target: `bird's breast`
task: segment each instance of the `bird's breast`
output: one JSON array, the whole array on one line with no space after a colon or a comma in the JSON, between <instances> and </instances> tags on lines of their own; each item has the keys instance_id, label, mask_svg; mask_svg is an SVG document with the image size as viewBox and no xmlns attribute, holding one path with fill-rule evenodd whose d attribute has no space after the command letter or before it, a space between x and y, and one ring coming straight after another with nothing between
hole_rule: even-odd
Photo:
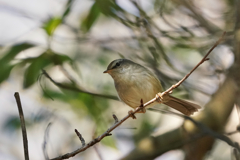
<instances>
[{"instance_id":1,"label":"bird's breast","mask_svg":"<svg viewBox=\"0 0 240 160\"><path fill-rule=\"evenodd\" d=\"M114 80L115 84L115 87L118 93L120 99L125 103L131 107L134 108L138 107L141 103L141 98L143 101L143 103L145 103L150 100L154 98L157 93L161 91L161 85L159 81L154 77L151 76L146 73L135 73L137 74L132 73L131 75L121 75L123 76L116 79L118 80Z\"/></svg>"}]
</instances>

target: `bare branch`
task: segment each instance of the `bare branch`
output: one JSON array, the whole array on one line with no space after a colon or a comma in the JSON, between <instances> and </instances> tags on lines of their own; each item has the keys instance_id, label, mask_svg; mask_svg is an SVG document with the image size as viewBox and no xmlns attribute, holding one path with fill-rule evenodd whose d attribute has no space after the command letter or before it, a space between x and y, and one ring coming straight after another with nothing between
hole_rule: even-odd
<instances>
[{"instance_id":1,"label":"bare branch","mask_svg":"<svg viewBox=\"0 0 240 160\"><path fill-rule=\"evenodd\" d=\"M18 92L15 92L14 96L16 100L18 108L21 125L22 131L23 140L24 152L25 160L29 160L28 148L28 144L27 135L25 123L24 116L21 103L20 97Z\"/></svg>"},{"instance_id":2,"label":"bare branch","mask_svg":"<svg viewBox=\"0 0 240 160\"><path fill-rule=\"evenodd\" d=\"M94 139L84 146L70 153L65 154L61 156L51 159L52 160L58 160L67 159L74 156L79 153L84 151L102 140L104 138L111 135L110 133L116 128L119 126L125 121L131 117L135 116L133 115L135 114L144 109L146 109L144 108L152 103L154 103L157 99L156 97L154 98L143 105L142 104L134 110L130 112L132 113L130 114L129 114L122 119L116 123L113 124L108 130L98 137ZM208 52L198 64L181 80L170 88L161 94L166 94L171 92L172 90L176 88L185 80L190 76L192 72L196 70L201 64L207 60L208 60L207 57L211 52L222 40L225 34L225 31L222 36ZM45 71L43 71L54 84L58 82L53 81ZM60 85L62 85L61 83Z\"/></svg>"},{"instance_id":3,"label":"bare branch","mask_svg":"<svg viewBox=\"0 0 240 160\"><path fill-rule=\"evenodd\" d=\"M96 93L85 91L76 87L71 86L69 85L65 85L55 81L56 80L53 80L45 70L42 70L43 75L45 75L52 83L61 88L73 91L78 92L89 94L95 96L105 98L116 100L117 100L119 99L115 96L108 95L104 95Z\"/></svg>"},{"instance_id":4,"label":"bare branch","mask_svg":"<svg viewBox=\"0 0 240 160\"><path fill-rule=\"evenodd\" d=\"M201 64L210 59L208 58L207 57L218 44L220 44L220 43L223 39L226 33L225 31L219 39L207 53L199 63L187 74L184 78L174 85L173 85L167 90L162 93L162 96L167 93L169 93L174 89L180 86L182 82L183 83Z\"/></svg>"}]
</instances>

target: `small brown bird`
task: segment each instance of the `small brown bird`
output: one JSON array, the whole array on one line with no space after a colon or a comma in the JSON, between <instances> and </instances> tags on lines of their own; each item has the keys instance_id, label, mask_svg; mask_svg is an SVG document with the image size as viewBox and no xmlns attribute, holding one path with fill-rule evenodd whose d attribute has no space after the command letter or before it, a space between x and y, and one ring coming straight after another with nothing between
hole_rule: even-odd
<instances>
[{"instance_id":1,"label":"small brown bird","mask_svg":"<svg viewBox=\"0 0 240 160\"><path fill-rule=\"evenodd\" d=\"M131 107L136 108L141 105L141 99L145 103L154 98L156 94L163 91L161 83L154 73L142 66L129 60L125 59L118 59L113 61L108 65L107 70L102 73L107 73L111 75L114 81L116 90L117 90L119 98L125 103ZM201 108L199 105L183 100L174 97L170 95L165 95L163 99L162 103L175 109L186 115L191 115L196 112ZM148 108L158 103L156 102L148 106Z\"/></svg>"}]
</instances>

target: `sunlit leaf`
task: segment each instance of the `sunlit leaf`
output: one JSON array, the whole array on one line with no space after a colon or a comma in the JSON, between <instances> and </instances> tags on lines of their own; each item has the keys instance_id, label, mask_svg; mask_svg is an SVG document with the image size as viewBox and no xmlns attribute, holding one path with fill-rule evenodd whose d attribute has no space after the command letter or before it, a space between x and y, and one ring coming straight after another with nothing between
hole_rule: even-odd
<instances>
[{"instance_id":1,"label":"sunlit leaf","mask_svg":"<svg viewBox=\"0 0 240 160\"><path fill-rule=\"evenodd\" d=\"M43 28L45 29L46 33L50 36L54 33L55 29L62 23L62 19L58 17L54 17L50 19L46 22L46 23Z\"/></svg>"}]
</instances>

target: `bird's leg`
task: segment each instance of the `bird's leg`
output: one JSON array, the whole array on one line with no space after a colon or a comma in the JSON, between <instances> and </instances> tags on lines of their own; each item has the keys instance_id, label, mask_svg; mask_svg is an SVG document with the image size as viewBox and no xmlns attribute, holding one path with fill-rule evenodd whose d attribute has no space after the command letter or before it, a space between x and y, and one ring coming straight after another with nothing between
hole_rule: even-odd
<instances>
[{"instance_id":1,"label":"bird's leg","mask_svg":"<svg viewBox=\"0 0 240 160\"><path fill-rule=\"evenodd\" d=\"M162 92L161 94L160 92L156 94L156 98L157 102L162 103L163 101Z\"/></svg>"},{"instance_id":2,"label":"bird's leg","mask_svg":"<svg viewBox=\"0 0 240 160\"><path fill-rule=\"evenodd\" d=\"M142 109L137 112L138 113L145 113L146 111L146 110L143 106L143 100L141 99L140 103L141 101L141 105L138 107Z\"/></svg>"},{"instance_id":3,"label":"bird's leg","mask_svg":"<svg viewBox=\"0 0 240 160\"><path fill-rule=\"evenodd\" d=\"M136 113L145 113L146 111L146 110L143 106L143 101L141 98L141 105L139 106L140 110ZM136 119L136 117L133 112L133 110L130 110L128 113L130 117L133 117L131 118Z\"/></svg>"}]
</instances>

